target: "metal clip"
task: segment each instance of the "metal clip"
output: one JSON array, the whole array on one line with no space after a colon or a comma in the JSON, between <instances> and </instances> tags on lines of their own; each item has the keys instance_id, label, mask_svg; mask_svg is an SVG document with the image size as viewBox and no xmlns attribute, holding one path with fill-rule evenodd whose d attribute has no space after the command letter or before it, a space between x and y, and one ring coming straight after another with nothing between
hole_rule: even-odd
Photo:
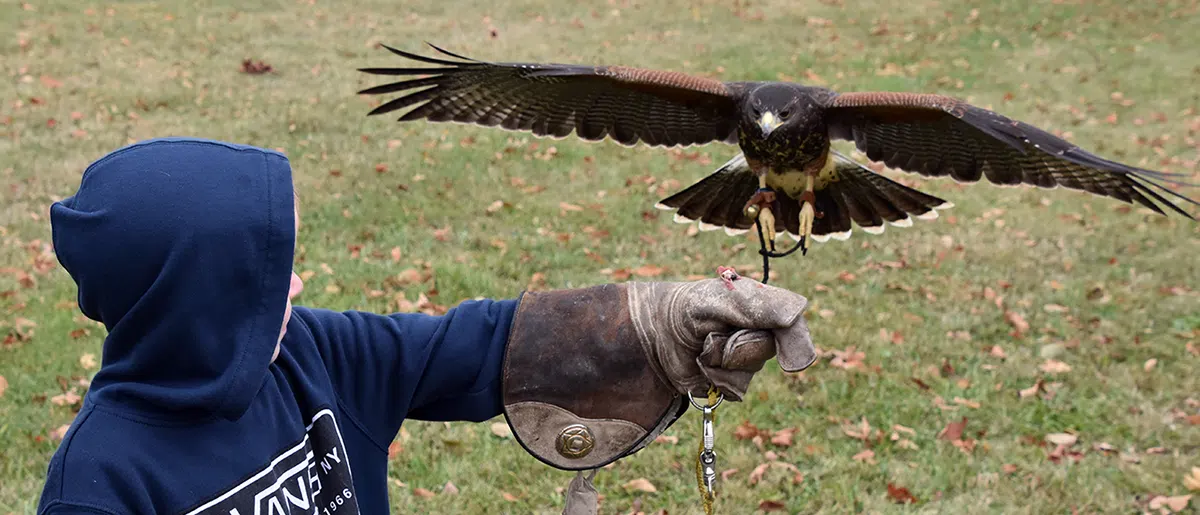
<instances>
[{"instance_id":1,"label":"metal clip","mask_svg":"<svg viewBox=\"0 0 1200 515\"><path fill-rule=\"evenodd\" d=\"M715 430L714 432L713 413L715 406L703 408L702 436L703 440L703 449L700 456L705 487L710 493L715 493L716 467L716 455L714 450Z\"/></svg>"},{"instance_id":2,"label":"metal clip","mask_svg":"<svg viewBox=\"0 0 1200 515\"><path fill-rule=\"evenodd\" d=\"M702 411L702 449L699 455L703 485L710 495L715 494L716 468L716 454L714 448L715 441L714 414L716 407L720 405L723 400L723 395L719 395L717 399L712 405L702 406L689 396L691 404Z\"/></svg>"}]
</instances>

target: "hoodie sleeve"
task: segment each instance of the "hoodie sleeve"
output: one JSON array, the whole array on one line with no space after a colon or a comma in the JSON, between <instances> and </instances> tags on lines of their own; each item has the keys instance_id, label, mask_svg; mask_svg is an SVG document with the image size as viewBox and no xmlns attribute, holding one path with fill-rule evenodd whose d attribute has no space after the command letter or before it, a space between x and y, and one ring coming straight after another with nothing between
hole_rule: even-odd
<instances>
[{"instance_id":1,"label":"hoodie sleeve","mask_svg":"<svg viewBox=\"0 0 1200 515\"><path fill-rule=\"evenodd\" d=\"M443 421L483 421L501 414L500 382L502 361L512 318L520 299L466 301L440 316L411 313L385 315L356 311L337 312L296 306L293 313L310 329L338 396L345 406L380 445L386 446L394 437L404 419Z\"/></svg>"}]
</instances>

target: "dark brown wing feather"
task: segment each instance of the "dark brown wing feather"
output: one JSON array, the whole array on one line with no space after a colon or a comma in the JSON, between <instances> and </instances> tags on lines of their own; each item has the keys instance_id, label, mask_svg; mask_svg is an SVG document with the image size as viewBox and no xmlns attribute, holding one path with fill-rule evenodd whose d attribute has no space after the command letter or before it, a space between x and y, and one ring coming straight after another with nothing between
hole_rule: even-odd
<instances>
[{"instance_id":1,"label":"dark brown wing feather","mask_svg":"<svg viewBox=\"0 0 1200 515\"><path fill-rule=\"evenodd\" d=\"M413 106L400 120L454 121L531 132L540 136L565 137L574 132L585 140L602 140L607 136L622 144L633 145L641 141L652 146L698 145L715 141L736 142L736 96L739 86L680 73L618 66L592 66L522 63L490 63L467 58L433 47L456 61L420 56L385 46L388 50L405 58L441 66L433 68L362 68L363 72L382 75L422 77L365 89L359 94L407 93L376 108L369 115L382 114Z\"/></svg>"},{"instance_id":2,"label":"dark brown wing feather","mask_svg":"<svg viewBox=\"0 0 1200 515\"><path fill-rule=\"evenodd\" d=\"M1041 129L950 97L938 95L889 92L828 94L823 100L831 138L850 140L871 159L895 168L928 176L949 176L961 182L978 182L983 176L992 183L1004 185L1028 184L1048 188L1060 186L1140 204L1161 214L1165 214L1151 199L1158 201L1186 217L1195 219L1149 186L1194 204L1199 203L1151 180L1155 179L1170 183L1185 184L1170 178L1176 175L1136 168L1099 157Z\"/></svg>"}]
</instances>

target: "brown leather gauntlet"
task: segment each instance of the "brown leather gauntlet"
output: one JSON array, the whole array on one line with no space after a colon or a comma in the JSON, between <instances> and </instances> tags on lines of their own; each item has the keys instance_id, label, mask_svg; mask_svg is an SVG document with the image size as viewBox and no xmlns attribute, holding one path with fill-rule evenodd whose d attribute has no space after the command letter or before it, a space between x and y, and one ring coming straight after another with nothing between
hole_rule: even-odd
<instances>
[{"instance_id":1,"label":"brown leather gauntlet","mask_svg":"<svg viewBox=\"0 0 1200 515\"><path fill-rule=\"evenodd\" d=\"M753 376L768 359L778 356L781 367L788 372L806 369L816 358L802 314L808 299L789 291L742 278L728 284L716 279L680 283L662 282L612 284L580 289L524 293L514 318L503 362L502 399L505 414L516 438L527 451L549 465L570 471L597 468L642 449L681 416L688 407L687 393L702 396L712 384L729 400L740 401Z\"/></svg>"},{"instance_id":2,"label":"brown leather gauntlet","mask_svg":"<svg viewBox=\"0 0 1200 515\"><path fill-rule=\"evenodd\" d=\"M525 293L515 314L504 359L502 382L504 412L518 442L532 455L555 468L574 470L598 468L641 449L677 419L687 409L687 400L655 375L632 324L623 285L604 285L584 289Z\"/></svg>"}]
</instances>

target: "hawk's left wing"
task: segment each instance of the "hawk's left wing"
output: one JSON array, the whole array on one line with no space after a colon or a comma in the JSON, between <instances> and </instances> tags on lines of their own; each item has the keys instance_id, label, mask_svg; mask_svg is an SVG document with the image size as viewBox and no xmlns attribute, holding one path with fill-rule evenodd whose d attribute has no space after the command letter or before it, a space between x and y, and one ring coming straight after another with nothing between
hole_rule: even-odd
<instances>
[{"instance_id":1,"label":"hawk's left wing","mask_svg":"<svg viewBox=\"0 0 1200 515\"><path fill-rule=\"evenodd\" d=\"M1041 129L950 97L940 95L890 92L829 93L823 100L830 138L850 140L871 159L895 168L928 176L949 176L961 182L977 182L983 177L994 184L1007 185L1027 184L1049 188L1060 186L1140 204L1161 214L1165 214L1151 199L1158 201L1186 217L1196 219L1154 190L1151 186L1193 204L1200 204L1152 180L1185 184L1171 178L1178 175L1136 168L1099 157Z\"/></svg>"},{"instance_id":2,"label":"hawk's left wing","mask_svg":"<svg viewBox=\"0 0 1200 515\"><path fill-rule=\"evenodd\" d=\"M624 145L633 145L641 141L653 146L705 144L717 140L736 144L737 104L742 85L677 72L617 66L596 66L532 63L490 63L464 57L433 47L454 60L421 56L384 46L390 51L408 59L440 66L421 68L363 68L367 74L419 77L365 89L359 94L405 93L368 113L374 115L412 107L398 119L402 121L422 119L438 122L452 121L531 132L539 136L566 137L573 132L584 140L602 140L607 136Z\"/></svg>"}]
</instances>

